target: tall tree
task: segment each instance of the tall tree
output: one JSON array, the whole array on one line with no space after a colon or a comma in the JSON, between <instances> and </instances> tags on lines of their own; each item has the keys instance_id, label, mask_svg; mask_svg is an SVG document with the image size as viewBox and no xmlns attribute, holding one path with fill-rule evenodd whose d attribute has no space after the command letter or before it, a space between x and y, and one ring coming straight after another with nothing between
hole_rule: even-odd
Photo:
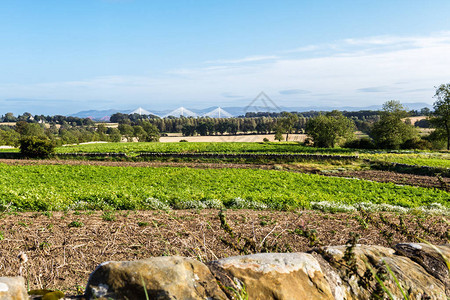
<instances>
[{"instance_id":1,"label":"tall tree","mask_svg":"<svg viewBox=\"0 0 450 300\"><path fill-rule=\"evenodd\" d=\"M12 114L14 113L9 112L7 113L6 113L3 119L4 122L16 122L17 120L17 118Z\"/></svg>"},{"instance_id":2,"label":"tall tree","mask_svg":"<svg viewBox=\"0 0 450 300\"><path fill-rule=\"evenodd\" d=\"M434 97L437 99L433 104L434 110L431 120L430 120L436 129L437 132L446 137L447 143L447 150L450 150L450 83L448 84L442 84L436 88L436 92Z\"/></svg>"},{"instance_id":3,"label":"tall tree","mask_svg":"<svg viewBox=\"0 0 450 300\"><path fill-rule=\"evenodd\" d=\"M370 135L373 139L377 147L388 149L398 149L404 143L409 140L419 139L418 131L410 124L405 123L403 119L407 117L408 113L399 101L391 100L384 103L382 110L380 113L380 120L374 124L371 130Z\"/></svg>"},{"instance_id":4,"label":"tall tree","mask_svg":"<svg viewBox=\"0 0 450 300\"><path fill-rule=\"evenodd\" d=\"M280 129L286 133L286 141L288 141L289 135L293 131L294 127L294 126L298 121L299 119L297 114L295 114L287 112L282 112L281 117L279 120L279 125L278 123L277 129Z\"/></svg>"},{"instance_id":5,"label":"tall tree","mask_svg":"<svg viewBox=\"0 0 450 300\"><path fill-rule=\"evenodd\" d=\"M17 121L16 124L15 130L22 136L30 136L43 137L45 136L44 129L43 127L38 124L34 123L28 123L24 121Z\"/></svg>"},{"instance_id":6,"label":"tall tree","mask_svg":"<svg viewBox=\"0 0 450 300\"><path fill-rule=\"evenodd\" d=\"M334 147L338 144L347 140L354 138L354 134L355 126L353 121L343 116L341 112L335 110L324 115L319 115L309 120L306 125L306 133L313 138L314 146L321 147Z\"/></svg>"}]
</instances>

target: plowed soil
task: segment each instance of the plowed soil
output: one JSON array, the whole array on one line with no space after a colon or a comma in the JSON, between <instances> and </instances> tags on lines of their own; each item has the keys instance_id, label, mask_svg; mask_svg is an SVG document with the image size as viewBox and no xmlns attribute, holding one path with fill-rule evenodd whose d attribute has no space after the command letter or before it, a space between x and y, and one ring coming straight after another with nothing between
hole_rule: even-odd
<instances>
[{"instance_id":1,"label":"plowed soil","mask_svg":"<svg viewBox=\"0 0 450 300\"><path fill-rule=\"evenodd\" d=\"M40 288L61 289L71 296L82 292L90 274L97 265L105 261L118 260L133 260L164 255L180 255L206 261L236 255L255 252L251 249L246 252L237 248L244 246L228 236L221 228L217 210L185 211L118 211L107 214L100 212L55 212L51 214L36 213L2 214L0 220L0 276L13 276L22 275L27 278L31 289ZM406 215L402 216L405 225L401 227L399 215L384 213L385 218L381 218L377 213L368 218L358 214L328 213L313 211L281 212L273 211L229 210L225 212L229 224L233 229L235 234L251 238L255 243L256 251L287 252L307 251L321 245L344 245L349 238L349 232L357 232L361 236L359 243L389 246L401 242L415 241L415 235L436 244L448 243L448 220L441 216L422 216ZM315 230L317 238L310 240L302 236L300 229L306 231ZM28 262L19 263L18 255L22 252L28 256ZM224 239L239 246L234 248L222 241ZM264 239L267 248L262 247Z\"/></svg>"}]
</instances>

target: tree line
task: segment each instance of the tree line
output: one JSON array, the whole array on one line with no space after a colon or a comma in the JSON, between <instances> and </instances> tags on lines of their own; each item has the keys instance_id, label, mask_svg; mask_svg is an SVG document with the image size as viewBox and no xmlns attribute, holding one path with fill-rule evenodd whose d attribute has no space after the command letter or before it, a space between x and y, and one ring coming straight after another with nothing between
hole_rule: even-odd
<instances>
[{"instance_id":1,"label":"tree line","mask_svg":"<svg viewBox=\"0 0 450 300\"><path fill-rule=\"evenodd\" d=\"M376 120L365 125L362 131L368 135L368 138L356 139L354 135L356 124L352 119L345 117L340 111L334 111L319 115L310 119L307 123L306 128L306 132L311 138L310 142L315 146L326 147L333 147L337 145L350 148L383 149L441 149L445 147L450 151L450 84L443 84L436 88L435 96L436 100L433 105L433 111L425 108L419 112L428 115L426 122L419 121L414 124L423 127L431 127L435 129L426 136L420 136L417 128L407 118L412 115L401 105L399 101L392 100L385 102Z\"/></svg>"},{"instance_id":2,"label":"tree line","mask_svg":"<svg viewBox=\"0 0 450 300\"><path fill-rule=\"evenodd\" d=\"M160 134L156 127L149 122L143 121L133 126L124 124L117 127L119 128L108 127L103 124L81 125L62 124L64 125L37 123L33 122L17 121L14 126L0 125L0 145L19 146L21 140L27 138L34 137L51 141L56 147L65 144L75 144L96 141L118 142L125 141L159 141Z\"/></svg>"},{"instance_id":3,"label":"tree line","mask_svg":"<svg viewBox=\"0 0 450 300\"><path fill-rule=\"evenodd\" d=\"M385 103L381 111L340 112L336 110L331 112L303 112L259 113L248 113L244 116L235 118L214 118L170 117L161 119L153 116L117 113L111 116L111 122L119 123L117 128L106 126L102 123L94 123L92 119L60 116L35 116L25 113L16 117L10 112L0 118L1 122L15 122L15 126L0 125L0 145L18 146L21 138L34 136L50 140L56 145L98 141L118 142L123 141L158 141L160 136L169 133L181 133L185 136L201 135L274 134L276 140L289 140L289 133L306 133L309 137L306 143L320 147L333 147L338 146L356 148L413 149L446 148L450 150L450 84L441 84L436 90L433 111L426 108L419 111L407 111L398 101L392 100ZM411 124L406 117L425 114L430 118ZM414 125L422 127L431 127L435 129L427 136L421 136ZM367 138L357 139L354 134L355 129L365 133Z\"/></svg>"}]
</instances>

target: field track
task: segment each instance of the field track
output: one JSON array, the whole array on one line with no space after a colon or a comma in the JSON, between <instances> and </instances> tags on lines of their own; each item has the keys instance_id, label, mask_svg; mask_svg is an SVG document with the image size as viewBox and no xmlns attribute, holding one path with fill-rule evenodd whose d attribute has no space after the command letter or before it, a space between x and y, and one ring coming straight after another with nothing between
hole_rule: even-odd
<instances>
[{"instance_id":1,"label":"field track","mask_svg":"<svg viewBox=\"0 0 450 300\"><path fill-rule=\"evenodd\" d=\"M181 167L205 169L219 169L226 168L249 169L260 169L271 170L276 169L281 165L255 164L223 163L176 162L134 162L112 161L76 160L40 160L8 159L0 159L0 163L11 165L81 165L104 166L129 167ZM401 185L407 185L431 188L445 189L435 176L429 176L406 174L402 174L388 171L368 170L362 170L360 171L346 171L334 173L323 173L323 175L328 176L355 178L385 183L390 182ZM302 165L282 165L281 170L285 171L305 173L319 173L319 170L302 168ZM450 178L441 178L449 187L450 185Z\"/></svg>"}]
</instances>

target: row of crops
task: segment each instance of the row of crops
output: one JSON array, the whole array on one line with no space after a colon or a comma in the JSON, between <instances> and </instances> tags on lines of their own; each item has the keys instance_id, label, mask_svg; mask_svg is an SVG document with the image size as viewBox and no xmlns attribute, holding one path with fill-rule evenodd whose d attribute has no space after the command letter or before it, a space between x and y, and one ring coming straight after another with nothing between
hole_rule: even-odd
<instances>
[{"instance_id":1,"label":"row of crops","mask_svg":"<svg viewBox=\"0 0 450 300\"><path fill-rule=\"evenodd\" d=\"M113 209L192 208L208 208L232 207L239 208L267 208L280 209L310 207L312 202L325 201L349 205L363 202L382 203L406 207L417 207L438 203L444 207L450 208L450 193L440 190L340 178L326 177L315 175L276 171L248 169L219 169L159 168L115 167L52 165L39 165L17 166L0 164L0 209L12 208L19 210Z\"/></svg>"},{"instance_id":2,"label":"row of crops","mask_svg":"<svg viewBox=\"0 0 450 300\"><path fill-rule=\"evenodd\" d=\"M349 154L355 151L348 149L339 149L319 148L307 147L295 142L276 143L222 142L190 142L188 143L182 142L180 143L104 143L77 145L59 147L55 150L62 153L79 152L105 152L109 153L116 152L120 152L130 154L135 154L143 152L185 153L315 153L338 154Z\"/></svg>"},{"instance_id":3,"label":"row of crops","mask_svg":"<svg viewBox=\"0 0 450 300\"><path fill-rule=\"evenodd\" d=\"M337 148L333 149L327 148L316 148L304 146L294 142L276 143L241 143L233 142L203 143L198 142L194 143L106 143L81 145L61 147L57 148L57 152L62 153L86 152L119 153L126 153L131 156L138 155L143 152L176 153L234 153L275 154L279 153L288 154L315 154L338 155L358 155L364 159L423 166L427 166L445 168L450 168L450 154L437 152L413 152L409 151L389 153L385 151L365 151L350 149Z\"/></svg>"},{"instance_id":4,"label":"row of crops","mask_svg":"<svg viewBox=\"0 0 450 300\"><path fill-rule=\"evenodd\" d=\"M65 146L56 148L56 153L124 153L131 157L135 157L144 152L161 153L209 153L258 154L313 154L336 155L347 155L352 156L357 155L361 158L376 161L380 161L413 165L446 168L450 168L450 153L440 152L408 151L398 152L376 151L368 151L338 148L333 149L327 148L317 148L304 146L294 142L274 143L249 143L227 142L210 143L208 142L196 142L192 143L103 143ZM19 150L3 149L0 152L18 151Z\"/></svg>"}]
</instances>

